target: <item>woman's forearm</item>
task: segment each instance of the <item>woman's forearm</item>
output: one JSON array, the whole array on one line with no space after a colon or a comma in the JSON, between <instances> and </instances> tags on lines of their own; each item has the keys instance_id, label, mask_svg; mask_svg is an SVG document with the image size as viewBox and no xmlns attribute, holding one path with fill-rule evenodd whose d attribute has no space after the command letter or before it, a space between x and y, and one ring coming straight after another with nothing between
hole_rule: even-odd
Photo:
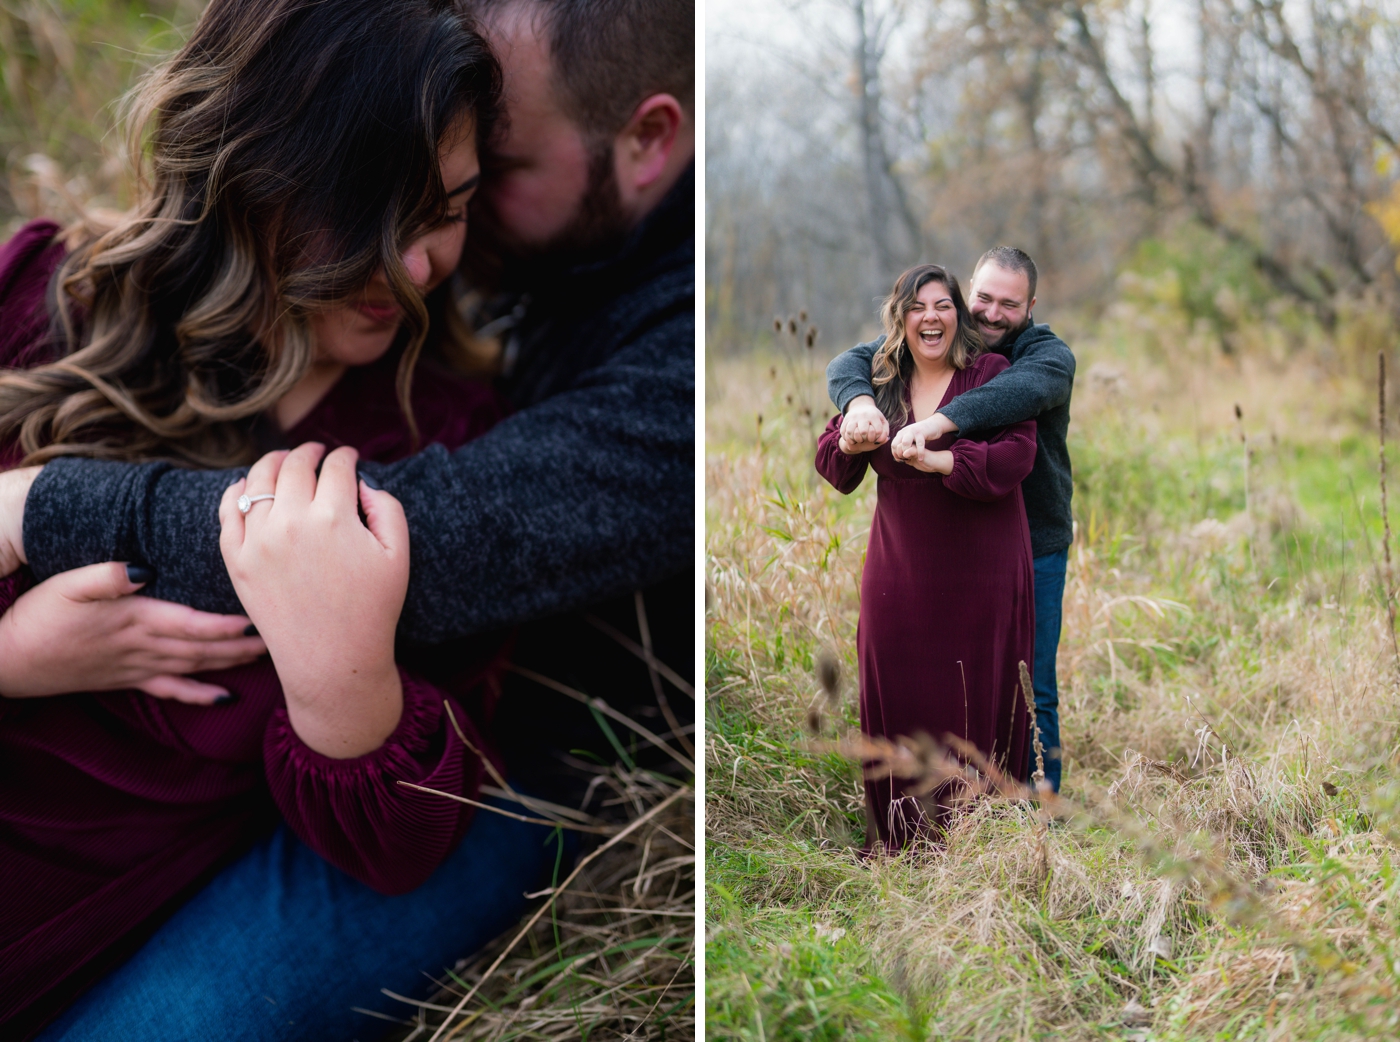
<instances>
[{"instance_id":1,"label":"woman's forearm","mask_svg":"<svg viewBox=\"0 0 1400 1042\"><path fill-rule=\"evenodd\" d=\"M362 756L382 746L398 726L403 710L403 689L401 676L395 662L366 664L347 658L339 675L285 678L280 669L289 720L297 736L312 750L332 759L348 759Z\"/></svg>"}]
</instances>

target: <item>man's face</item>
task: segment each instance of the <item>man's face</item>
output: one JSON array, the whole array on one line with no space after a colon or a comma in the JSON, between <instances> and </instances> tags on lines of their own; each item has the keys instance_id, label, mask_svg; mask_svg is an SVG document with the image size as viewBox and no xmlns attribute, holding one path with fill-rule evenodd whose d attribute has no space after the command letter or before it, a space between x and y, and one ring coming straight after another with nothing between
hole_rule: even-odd
<instances>
[{"instance_id":1,"label":"man's face","mask_svg":"<svg viewBox=\"0 0 1400 1042\"><path fill-rule=\"evenodd\" d=\"M1003 268L993 261L987 261L975 274L971 284L969 308L977 329L987 347L993 349L1000 347L1009 337L1014 337L1027 323L1034 301L1029 296L1029 280L1023 272Z\"/></svg>"},{"instance_id":2,"label":"man's face","mask_svg":"<svg viewBox=\"0 0 1400 1042\"><path fill-rule=\"evenodd\" d=\"M473 226L473 237L482 236L507 257L521 258L589 247L591 240L605 238L621 224L611 145L593 147L565 110L554 81L545 29L536 4L522 0L504 7L484 28L488 41L500 61L503 71L506 117L488 145L479 202L482 213Z\"/></svg>"}]
</instances>

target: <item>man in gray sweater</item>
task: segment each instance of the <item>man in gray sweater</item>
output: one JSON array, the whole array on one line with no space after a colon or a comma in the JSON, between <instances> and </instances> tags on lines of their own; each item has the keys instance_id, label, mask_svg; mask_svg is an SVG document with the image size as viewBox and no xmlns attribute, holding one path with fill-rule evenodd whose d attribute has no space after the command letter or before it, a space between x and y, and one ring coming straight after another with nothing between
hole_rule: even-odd
<instances>
[{"instance_id":1,"label":"man in gray sweater","mask_svg":"<svg viewBox=\"0 0 1400 1042\"><path fill-rule=\"evenodd\" d=\"M400 499L409 518L413 563L399 634L413 644L438 644L521 624L515 660L595 694L635 684L649 690L647 667L598 634L590 618L637 634L639 589L656 655L684 675L692 659L694 592L694 9L692 0L474 0L470 5L503 68L506 117L483 157L482 207L472 213L468 255L483 253L482 236L505 263L504 289L514 293L506 321L495 324L507 347L499 386L519 410L484 435L451 453L436 445L393 465L362 464L362 474ZM156 575L142 593L213 612L240 612L219 548L218 498L243 471L201 471L65 457L38 468L0 473L0 576L27 560L38 578L103 560L149 565Z\"/></svg>"},{"instance_id":2,"label":"man in gray sweater","mask_svg":"<svg viewBox=\"0 0 1400 1042\"><path fill-rule=\"evenodd\" d=\"M1068 551L1073 536L1071 467L1066 441L1076 360L1068 347L1043 324L1033 323L1037 273L1033 260L1020 249L997 246L983 255L974 270L968 304L986 347L1009 358L1012 366L986 384L958 396L931 417L904 429L921 444L952 433L967 437L982 434L1031 418L1037 421L1037 455L1033 469L1022 485L1034 560L1036 623L1033 681L1037 724L1046 753L1046 778L1058 792L1061 770L1056 661ZM842 438L851 447L866 451L889 440L889 421L875 404L871 375L872 356L884 341L883 336L838 355L827 368L829 396L843 413Z\"/></svg>"}]
</instances>

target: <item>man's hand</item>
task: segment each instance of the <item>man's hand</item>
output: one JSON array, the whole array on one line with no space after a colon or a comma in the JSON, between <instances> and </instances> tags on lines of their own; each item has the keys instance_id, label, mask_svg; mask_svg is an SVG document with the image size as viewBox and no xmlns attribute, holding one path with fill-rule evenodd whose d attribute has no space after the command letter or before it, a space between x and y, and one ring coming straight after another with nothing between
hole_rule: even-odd
<instances>
[{"instance_id":1,"label":"man's hand","mask_svg":"<svg viewBox=\"0 0 1400 1042\"><path fill-rule=\"evenodd\" d=\"M205 613L177 604L132 595L144 584L130 580L126 564L111 561L57 574L23 594L0 618L0 695L13 698L48 696L73 692L137 688L154 696L205 706L228 694L223 688L201 683L179 674L229 668L253 661L267 652L260 637L246 635L247 617Z\"/></svg>"},{"instance_id":2,"label":"man's hand","mask_svg":"<svg viewBox=\"0 0 1400 1042\"><path fill-rule=\"evenodd\" d=\"M0 577L11 574L27 561L23 546L23 534L22 529L25 503L29 489L42 467L26 467L0 472Z\"/></svg>"},{"instance_id":3,"label":"man's hand","mask_svg":"<svg viewBox=\"0 0 1400 1042\"><path fill-rule=\"evenodd\" d=\"M908 424L897 433L891 446L892 455L896 461L913 463L924 455L926 442L936 441L946 435L957 431L958 427L942 413L935 413L924 420Z\"/></svg>"},{"instance_id":4,"label":"man's hand","mask_svg":"<svg viewBox=\"0 0 1400 1042\"><path fill-rule=\"evenodd\" d=\"M311 749L333 758L355 758L378 748L394 732L402 712L402 685L394 659L395 633L409 578L409 536L402 505L391 495L356 482L356 450L342 447L329 454L316 474L325 446L309 442L294 450L269 454L252 467L247 478L226 490L220 508L222 552L233 586L267 645L282 684L292 728ZM275 493L275 499L253 503L245 516L236 504L244 493L251 497Z\"/></svg>"},{"instance_id":5,"label":"man's hand","mask_svg":"<svg viewBox=\"0 0 1400 1042\"><path fill-rule=\"evenodd\" d=\"M935 450L920 449L917 456L912 456L901 461L923 472L947 475L953 470L954 458L953 453L948 450Z\"/></svg>"},{"instance_id":6,"label":"man's hand","mask_svg":"<svg viewBox=\"0 0 1400 1042\"><path fill-rule=\"evenodd\" d=\"M887 419L870 395L861 395L851 400L841 421L839 448L844 454L853 455L874 450L889 440L889 427Z\"/></svg>"}]
</instances>

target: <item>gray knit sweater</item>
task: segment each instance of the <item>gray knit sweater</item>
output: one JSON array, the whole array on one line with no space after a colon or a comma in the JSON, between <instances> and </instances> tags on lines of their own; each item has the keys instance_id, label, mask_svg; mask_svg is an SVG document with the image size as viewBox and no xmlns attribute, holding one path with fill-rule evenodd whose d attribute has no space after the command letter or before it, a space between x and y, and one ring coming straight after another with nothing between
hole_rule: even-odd
<instances>
[{"instance_id":1,"label":"gray knit sweater","mask_svg":"<svg viewBox=\"0 0 1400 1042\"><path fill-rule=\"evenodd\" d=\"M1013 364L987 383L958 396L940 411L958 425L960 437L991 431L1028 419L1037 420L1037 456L1031 473L1022 484L1033 554L1037 557L1067 549L1072 540L1072 470L1066 442L1076 362L1071 350L1045 324L1031 324L1012 343L999 349ZM854 397L874 394L870 376L874 353L884 342L884 335L871 342L857 345L833 359L827 369L829 396L843 414Z\"/></svg>"},{"instance_id":2,"label":"gray knit sweater","mask_svg":"<svg viewBox=\"0 0 1400 1042\"><path fill-rule=\"evenodd\" d=\"M692 566L694 550L694 181L692 168L617 252L599 263L555 273L534 287L517 336L528 350L506 390L522 410L453 453L435 445L397 464L362 464L362 473L404 502L411 534L411 578L399 634L412 641L434 642L566 611L654 582ZM121 560L151 564L158 577L146 588L150 595L211 611L241 611L219 554L217 508L223 490L247 470L204 472L178 469L163 463L135 465L71 458L49 462L35 482L27 501L23 535L30 566L39 578L98 561Z\"/></svg>"}]
</instances>

